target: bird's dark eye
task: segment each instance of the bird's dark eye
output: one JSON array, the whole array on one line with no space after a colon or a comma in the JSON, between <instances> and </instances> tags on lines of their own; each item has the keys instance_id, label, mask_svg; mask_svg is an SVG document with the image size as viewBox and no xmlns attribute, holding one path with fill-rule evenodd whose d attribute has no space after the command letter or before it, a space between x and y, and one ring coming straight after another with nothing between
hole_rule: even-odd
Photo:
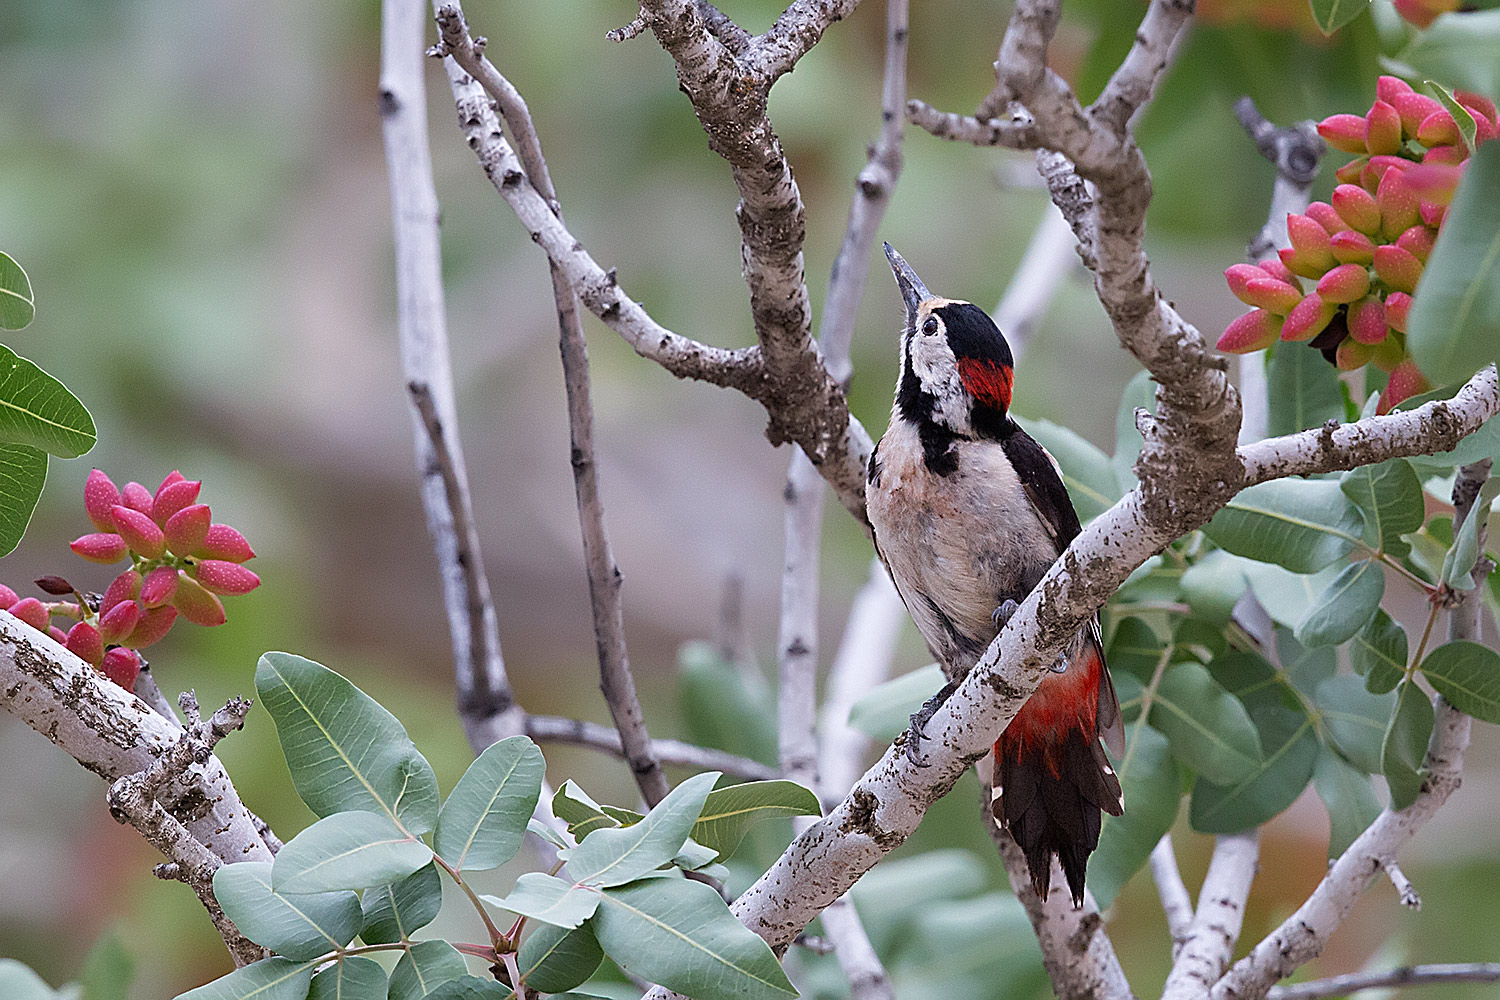
<instances>
[{"instance_id":1,"label":"bird's dark eye","mask_svg":"<svg viewBox=\"0 0 1500 1000\"><path fill-rule=\"evenodd\" d=\"M924 323L922 327L922 333L929 335L937 334L939 327L938 321L930 316Z\"/></svg>"}]
</instances>

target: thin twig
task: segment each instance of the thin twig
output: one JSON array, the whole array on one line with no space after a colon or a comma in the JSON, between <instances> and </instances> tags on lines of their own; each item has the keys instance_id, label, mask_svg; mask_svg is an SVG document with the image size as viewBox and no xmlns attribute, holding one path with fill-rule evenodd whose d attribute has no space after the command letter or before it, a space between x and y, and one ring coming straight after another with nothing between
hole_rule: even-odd
<instances>
[{"instance_id":1,"label":"thin twig","mask_svg":"<svg viewBox=\"0 0 1500 1000\"><path fill-rule=\"evenodd\" d=\"M380 105L392 208L402 369L412 394L414 447L428 529L438 561L453 653L459 710L470 744L476 753L495 740L519 731L519 721L505 672L496 619L472 515L472 504L458 435L441 274L439 214L428 143L423 53L426 20L423 0L387 0L383 5ZM423 396L429 405L423 414Z\"/></svg>"},{"instance_id":2,"label":"thin twig","mask_svg":"<svg viewBox=\"0 0 1500 1000\"><path fill-rule=\"evenodd\" d=\"M1383 863L1382 867L1397 892L1403 907L1414 910L1420 910L1422 905L1420 897L1413 885L1394 859L1388 859Z\"/></svg>"},{"instance_id":3,"label":"thin twig","mask_svg":"<svg viewBox=\"0 0 1500 1000\"><path fill-rule=\"evenodd\" d=\"M1469 982L1500 982L1500 962L1482 963L1434 964L1402 967L1382 972L1362 972L1273 987L1268 994L1268 1000L1316 1000L1327 997L1338 997L1368 989Z\"/></svg>"},{"instance_id":4,"label":"thin twig","mask_svg":"<svg viewBox=\"0 0 1500 1000\"><path fill-rule=\"evenodd\" d=\"M662 763L702 770L716 770L739 777L756 780L765 780L779 776L778 770L759 762L722 751L669 739L652 738L651 745L653 753ZM602 751L624 758L618 731L612 727L569 718L528 714L525 718L525 734L537 741L578 745Z\"/></svg>"}]
</instances>

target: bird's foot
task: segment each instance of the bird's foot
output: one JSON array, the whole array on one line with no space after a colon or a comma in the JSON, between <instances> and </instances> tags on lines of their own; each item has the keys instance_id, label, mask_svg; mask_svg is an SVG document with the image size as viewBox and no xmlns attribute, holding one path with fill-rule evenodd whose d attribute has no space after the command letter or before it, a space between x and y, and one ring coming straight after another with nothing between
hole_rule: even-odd
<instances>
[{"instance_id":1,"label":"bird's foot","mask_svg":"<svg viewBox=\"0 0 1500 1000\"><path fill-rule=\"evenodd\" d=\"M1018 602L1007 598L1003 603L996 607L992 613L992 622L997 631L1002 630L1019 608Z\"/></svg>"},{"instance_id":2,"label":"bird's foot","mask_svg":"<svg viewBox=\"0 0 1500 1000\"><path fill-rule=\"evenodd\" d=\"M917 767L928 766L921 761L920 743L925 739L925 725L957 688L957 682L949 681L921 706L918 711L910 716L910 727L907 734L906 749L909 760Z\"/></svg>"}]
</instances>

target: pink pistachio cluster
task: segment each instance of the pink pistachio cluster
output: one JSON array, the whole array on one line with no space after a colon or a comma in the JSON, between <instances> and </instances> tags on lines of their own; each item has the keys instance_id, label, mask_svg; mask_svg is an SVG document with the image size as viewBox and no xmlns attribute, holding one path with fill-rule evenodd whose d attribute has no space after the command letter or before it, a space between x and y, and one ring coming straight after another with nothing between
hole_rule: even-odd
<instances>
[{"instance_id":1,"label":"pink pistachio cluster","mask_svg":"<svg viewBox=\"0 0 1500 1000\"><path fill-rule=\"evenodd\" d=\"M1391 375L1379 405L1382 412L1431 386L1405 348L1406 323L1412 297L1471 152L1452 114L1437 100L1418 93L1396 77L1380 77L1376 101L1367 115L1336 114L1319 123L1318 132L1333 148L1358 155L1335 173L1339 182L1330 203L1313 202L1304 213L1287 216L1290 247L1279 251L1279 259L1231 266L1224 273L1232 293L1254 309L1229 325L1216 346L1224 352L1241 353L1267 348L1276 340L1307 342L1344 371L1373 363ZM1454 96L1476 122L1475 145L1496 137L1500 129L1492 101L1461 91Z\"/></svg>"},{"instance_id":2,"label":"pink pistachio cluster","mask_svg":"<svg viewBox=\"0 0 1500 1000\"><path fill-rule=\"evenodd\" d=\"M59 642L127 689L132 687L142 664L136 650L163 639L179 616L198 625L222 625L227 618L220 597L246 594L260 585L259 576L242 564L255 555L242 533L227 525L212 523L210 507L196 502L202 482L189 480L174 470L153 493L135 481L119 490L105 473L95 468L87 478L84 493L85 512L99 531L81 536L70 544L74 552L90 561L108 565L129 558L132 565L114 578L95 607L60 577L43 577L36 584L53 596L73 595L75 601L44 602L34 598L20 598L11 589L0 584L0 608ZM76 621L67 632L50 624L52 614Z\"/></svg>"},{"instance_id":3,"label":"pink pistachio cluster","mask_svg":"<svg viewBox=\"0 0 1500 1000\"><path fill-rule=\"evenodd\" d=\"M1426 28L1441 14L1458 10L1462 0L1394 0L1395 10L1408 22L1420 28Z\"/></svg>"}]
</instances>

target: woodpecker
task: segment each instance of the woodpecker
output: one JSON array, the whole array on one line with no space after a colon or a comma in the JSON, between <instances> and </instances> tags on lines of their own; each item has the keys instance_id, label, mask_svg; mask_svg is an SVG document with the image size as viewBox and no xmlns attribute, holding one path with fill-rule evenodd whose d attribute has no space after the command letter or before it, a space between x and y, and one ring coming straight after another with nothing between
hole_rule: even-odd
<instances>
[{"instance_id":1,"label":"woodpecker","mask_svg":"<svg viewBox=\"0 0 1500 1000\"><path fill-rule=\"evenodd\" d=\"M908 745L916 760L923 724L972 668L1013 612L1081 528L1052 457L1009 416L1015 366L1008 342L988 315L972 303L933 296L900 254L884 244L907 312L900 344L900 371L890 424L870 458L865 493L877 551L948 683L913 719ZM1061 864L1076 909L1082 906L1086 860L1098 844L1102 810L1117 816L1123 812L1121 787L1100 742L1121 754L1124 736L1119 704L1105 663L1097 615L1075 638L994 744L992 814L1023 849L1034 888L1044 899L1049 892L1053 854Z\"/></svg>"}]
</instances>

